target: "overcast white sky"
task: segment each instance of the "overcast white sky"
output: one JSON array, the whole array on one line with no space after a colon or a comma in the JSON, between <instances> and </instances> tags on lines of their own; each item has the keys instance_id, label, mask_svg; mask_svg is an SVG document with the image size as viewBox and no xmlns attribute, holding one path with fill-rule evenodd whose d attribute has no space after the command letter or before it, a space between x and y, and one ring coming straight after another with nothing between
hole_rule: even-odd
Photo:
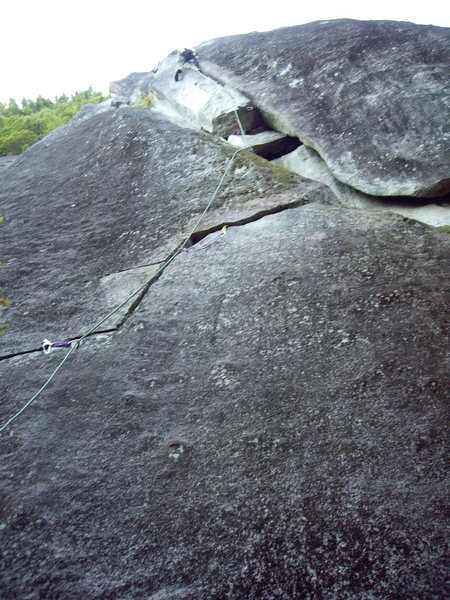
<instances>
[{"instance_id":1,"label":"overcast white sky","mask_svg":"<svg viewBox=\"0 0 450 600\"><path fill-rule=\"evenodd\" d=\"M0 101L6 102L12 97L19 101L24 97L33 99L38 95L53 98L64 93L68 94L87 89L89 85L107 94L109 82L123 77L134 71L149 71L170 52L177 48L194 46L216 37L253 31L262 31L319 20L340 18L401 20L450 27L450 5L443 0L375 0L371 2L364 0L302 0L229 0L217 3L212 0L173 1L127 0L105 2L96 0L9 0L0 4L1 31L0 40Z\"/></svg>"}]
</instances>

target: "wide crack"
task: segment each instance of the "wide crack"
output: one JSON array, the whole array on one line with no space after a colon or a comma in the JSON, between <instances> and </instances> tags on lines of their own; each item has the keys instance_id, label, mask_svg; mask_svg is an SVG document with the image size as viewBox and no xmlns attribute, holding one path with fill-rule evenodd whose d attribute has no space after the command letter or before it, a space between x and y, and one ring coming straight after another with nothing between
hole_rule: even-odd
<instances>
[{"instance_id":1,"label":"wide crack","mask_svg":"<svg viewBox=\"0 0 450 600\"><path fill-rule=\"evenodd\" d=\"M254 126L247 129L243 127L242 122L238 114L239 109L235 110L237 128L235 133L230 135L225 139L234 146L247 146L257 155L270 161L281 158L297 149L302 143L300 139L277 130L271 127L265 120L257 106L253 106L246 108L251 110L257 115Z\"/></svg>"}]
</instances>

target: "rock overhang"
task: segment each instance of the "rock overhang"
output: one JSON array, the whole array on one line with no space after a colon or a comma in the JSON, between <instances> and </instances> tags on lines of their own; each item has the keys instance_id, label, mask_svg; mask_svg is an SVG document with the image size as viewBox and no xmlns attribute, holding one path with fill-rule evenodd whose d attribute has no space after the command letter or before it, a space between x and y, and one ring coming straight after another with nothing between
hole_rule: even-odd
<instances>
[{"instance_id":1,"label":"rock overhang","mask_svg":"<svg viewBox=\"0 0 450 600\"><path fill-rule=\"evenodd\" d=\"M304 177L320 182L329 187L344 206L358 207L362 209L389 211L435 227L441 227L450 225L450 207L449 198L437 198L433 201L419 198L396 196L392 197L378 197L365 194L337 180L332 174L326 164L316 152L309 147L302 145L297 149L274 160L274 162Z\"/></svg>"},{"instance_id":2,"label":"rock overhang","mask_svg":"<svg viewBox=\"0 0 450 600\"><path fill-rule=\"evenodd\" d=\"M199 47L198 52L205 73L248 94L273 129L298 137L302 142L316 150L325 161L336 179L368 194L379 196L441 197L449 192L448 156L450 151L445 116L448 112L448 98L444 83L448 80L450 57L450 34L448 29L387 21L365 22L346 20L313 23L272 31L216 39Z\"/></svg>"}]
</instances>

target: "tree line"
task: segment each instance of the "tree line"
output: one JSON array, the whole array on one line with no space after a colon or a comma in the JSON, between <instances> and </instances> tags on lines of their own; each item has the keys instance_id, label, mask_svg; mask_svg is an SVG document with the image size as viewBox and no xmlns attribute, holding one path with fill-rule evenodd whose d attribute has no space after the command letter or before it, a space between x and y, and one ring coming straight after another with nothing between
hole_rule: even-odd
<instances>
[{"instance_id":1,"label":"tree line","mask_svg":"<svg viewBox=\"0 0 450 600\"><path fill-rule=\"evenodd\" d=\"M0 103L0 156L5 156L18 154L45 136L52 130L65 124L86 104L95 104L107 99L99 92L94 92L91 86L88 90L76 93L70 97L64 95L56 97L54 101L39 96L34 100L23 99L20 106L13 98L6 104Z\"/></svg>"}]
</instances>

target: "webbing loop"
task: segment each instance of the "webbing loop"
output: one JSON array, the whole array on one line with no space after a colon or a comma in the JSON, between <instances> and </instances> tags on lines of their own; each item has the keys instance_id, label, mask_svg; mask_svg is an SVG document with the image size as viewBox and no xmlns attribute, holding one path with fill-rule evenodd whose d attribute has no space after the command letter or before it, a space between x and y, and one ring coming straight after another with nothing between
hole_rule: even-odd
<instances>
[{"instance_id":1,"label":"webbing loop","mask_svg":"<svg viewBox=\"0 0 450 600\"><path fill-rule=\"evenodd\" d=\"M70 348L73 342L69 341L58 341L52 342L45 338L42 344L42 350L45 354L49 354L53 349L54 348L62 348L66 347Z\"/></svg>"}]
</instances>

